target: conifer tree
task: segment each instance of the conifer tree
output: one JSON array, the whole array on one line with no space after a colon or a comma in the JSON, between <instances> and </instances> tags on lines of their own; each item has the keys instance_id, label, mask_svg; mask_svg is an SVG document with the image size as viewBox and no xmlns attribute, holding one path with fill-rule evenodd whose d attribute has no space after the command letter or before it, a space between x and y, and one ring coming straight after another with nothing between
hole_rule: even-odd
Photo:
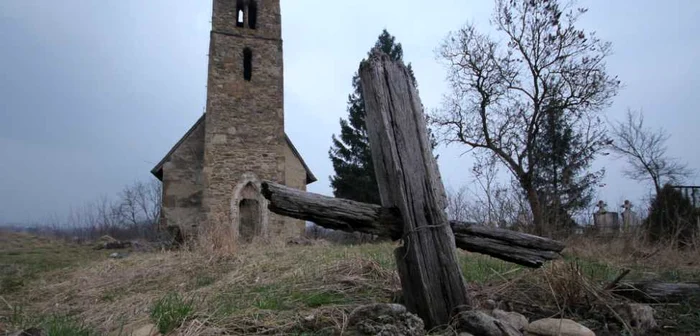
<instances>
[{"instance_id":1,"label":"conifer tree","mask_svg":"<svg viewBox=\"0 0 700 336\"><path fill-rule=\"evenodd\" d=\"M330 157L336 174L330 178L335 197L348 199L367 203L380 204L380 199L371 154L365 121L366 112L359 75L356 71L352 80L353 90L348 99L348 119L340 119L341 131L339 137L333 135L332 139L333 143L329 152ZM396 42L395 38L385 29L379 36L374 48L379 48L393 59L399 61L403 61L403 50L401 44ZM407 65L415 86L416 82L410 64Z\"/></svg>"},{"instance_id":2,"label":"conifer tree","mask_svg":"<svg viewBox=\"0 0 700 336\"><path fill-rule=\"evenodd\" d=\"M533 183L541 199L542 204L545 210L543 214L544 220L550 224L551 229L559 230L572 228L575 223L572 218L575 212L584 209L590 205L593 199L595 187L604 175L604 170L593 172L589 171L597 147L589 147L583 146L583 135L579 134L573 130L572 120L575 116L568 114L555 103L551 101L544 109L543 117L540 123L540 135L533 147L533 162L537 162L537 167L533 167L534 175Z\"/></svg>"}]
</instances>

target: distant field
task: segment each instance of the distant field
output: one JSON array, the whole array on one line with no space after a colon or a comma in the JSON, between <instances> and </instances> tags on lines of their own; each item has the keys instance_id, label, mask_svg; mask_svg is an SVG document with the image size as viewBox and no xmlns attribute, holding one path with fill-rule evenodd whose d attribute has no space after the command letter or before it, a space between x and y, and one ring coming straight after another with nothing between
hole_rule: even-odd
<instances>
[{"instance_id":1,"label":"distant field","mask_svg":"<svg viewBox=\"0 0 700 336\"><path fill-rule=\"evenodd\" d=\"M10 329L39 325L67 326L71 330L81 330L80 335L127 335L127 331L155 321L166 330L178 328L178 335L192 335L223 330L231 334L276 333L316 335L335 334L344 328L343 324L350 310L360 304L376 302L401 302L400 287L392 252L396 244L387 243L358 246L334 246L323 243L312 246L287 247L280 243L257 244L228 257L216 257L193 252L130 253L125 259L108 259L109 251L95 251L88 245L78 245L25 235L1 233L0 239L0 325ZM624 267L633 269L628 279L653 277L671 281L700 281L700 269L692 257L664 251L637 260L614 243L603 245L572 244L564 259L539 270L531 270L480 255L460 252L461 268L477 303L481 304L488 299L499 299L534 318L554 312L580 320L589 320L599 309L590 291L601 287L616 277ZM665 323L674 324L676 331L700 330L700 314L683 307L655 307ZM543 307L541 311L526 310L529 305ZM181 316L172 322L168 316Z\"/></svg>"}]
</instances>

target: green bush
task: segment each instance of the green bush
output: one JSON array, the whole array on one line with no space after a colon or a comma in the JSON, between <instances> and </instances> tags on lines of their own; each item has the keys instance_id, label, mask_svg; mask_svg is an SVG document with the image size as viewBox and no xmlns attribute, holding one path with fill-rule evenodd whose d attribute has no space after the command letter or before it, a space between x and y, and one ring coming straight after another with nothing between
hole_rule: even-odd
<instances>
[{"instance_id":1,"label":"green bush","mask_svg":"<svg viewBox=\"0 0 700 336\"><path fill-rule=\"evenodd\" d=\"M683 196L681 192L673 188L667 184L654 199L651 204L648 218L645 221L644 226L650 240L655 242L664 241L673 241L677 243L679 247L683 247L693 244L695 236L698 228L697 221L698 212L687 198Z\"/></svg>"},{"instance_id":2,"label":"green bush","mask_svg":"<svg viewBox=\"0 0 700 336\"><path fill-rule=\"evenodd\" d=\"M187 300L177 293L170 293L155 302L154 306L152 307L150 316L152 320L156 325L161 334L166 334L181 326L188 317L190 317L194 310L192 300Z\"/></svg>"}]
</instances>

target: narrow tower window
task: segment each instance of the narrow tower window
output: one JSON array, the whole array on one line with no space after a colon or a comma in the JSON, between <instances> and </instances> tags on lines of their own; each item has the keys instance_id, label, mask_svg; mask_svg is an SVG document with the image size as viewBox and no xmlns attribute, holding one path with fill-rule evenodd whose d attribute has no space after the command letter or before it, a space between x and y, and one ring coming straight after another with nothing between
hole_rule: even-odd
<instances>
[{"instance_id":1,"label":"narrow tower window","mask_svg":"<svg viewBox=\"0 0 700 336\"><path fill-rule=\"evenodd\" d=\"M249 28L254 29L256 29L257 21L257 5L256 1L252 0L251 0L249 5L248 12L248 22Z\"/></svg>"},{"instance_id":2,"label":"narrow tower window","mask_svg":"<svg viewBox=\"0 0 700 336\"><path fill-rule=\"evenodd\" d=\"M252 50L248 48L245 48L243 53L244 59L244 65L243 63L244 69L244 79L247 81L251 81L252 77L252 59L253 57Z\"/></svg>"},{"instance_id":3,"label":"narrow tower window","mask_svg":"<svg viewBox=\"0 0 700 336\"><path fill-rule=\"evenodd\" d=\"M243 0L239 0L237 1L236 10L236 26L239 27L244 27L244 21L245 17L244 6Z\"/></svg>"}]
</instances>

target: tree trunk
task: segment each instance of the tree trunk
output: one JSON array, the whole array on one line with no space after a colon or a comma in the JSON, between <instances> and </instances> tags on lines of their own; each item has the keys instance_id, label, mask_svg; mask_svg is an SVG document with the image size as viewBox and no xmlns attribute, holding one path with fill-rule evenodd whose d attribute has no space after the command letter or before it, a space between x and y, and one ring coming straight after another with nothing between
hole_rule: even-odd
<instances>
[{"instance_id":1,"label":"tree trunk","mask_svg":"<svg viewBox=\"0 0 700 336\"><path fill-rule=\"evenodd\" d=\"M546 220L544 210L540 201L539 196L537 192L533 186L529 183L521 182L521 186L525 189L527 197L528 203L530 207L533 218L533 224L534 233L539 236L546 237L550 237L549 233L546 229Z\"/></svg>"},{"instance_id":2,"label":"tree trunk","mask_svg":"<svg viewBox=\"0 0 700 336\"><path fill-rule=\"evenodd\" d=\"M392 61L388 55L375 50L367 63L361 66L360 75L366 107L366 121L372 154L381 200L384 207L397 208L403 223L403 245L394 252L407 308L421 317L428 329L448 324L452 315L470 306L465 283L457 261L455 238L448 222L440 178L427 134L427 130L420 101L408 71L404 65Z\"/></svg>"}]
</instances>

